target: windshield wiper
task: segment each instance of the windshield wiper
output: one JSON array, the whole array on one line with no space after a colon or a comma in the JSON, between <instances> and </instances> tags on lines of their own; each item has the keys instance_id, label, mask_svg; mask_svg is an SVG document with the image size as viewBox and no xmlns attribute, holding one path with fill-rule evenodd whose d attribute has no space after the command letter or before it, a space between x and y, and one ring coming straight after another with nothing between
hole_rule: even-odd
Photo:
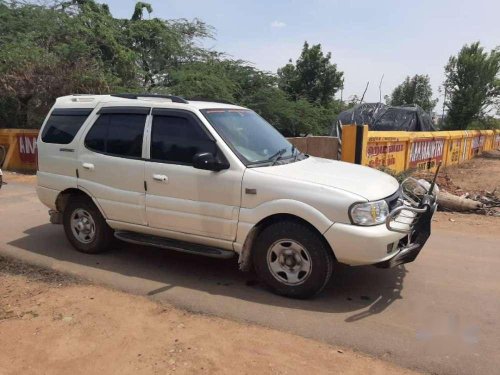
<instances>
[{"instance_id":1,"label":"windshield wiper","mask_svg":"<svg viewBox=\"0 0 500 375\"><path fill-rule=\"evenodd\" d=\"M292 146L292 152L293 162L296 162L300 156L307 156L306 154L302 152L297 148L294 146ZM304 159L299 159L302 160Z\"/></svg>"},{"instance_id":2,"label":"windshield wiper","mask_svg":"<svg viewBox=\"0 0 500 375\"><path fill-rule=\"evenodd\" d=\"M301 153L294 145L292 149L292 154L294 157L293 161L296 162L298 157Z\"/></svg>"},{"instance_id":3,"label":"windshield wiper","mask_svg":"<svg viewBox=\"0 0 500 375\"><path fill-rule=\"evenodd\" d=\"M272 161L272 163L271 165L273 166L280 160L282 156L286 151L288 149L284 148L278 151L267 160Z\"/></svg>"}]
</instances>

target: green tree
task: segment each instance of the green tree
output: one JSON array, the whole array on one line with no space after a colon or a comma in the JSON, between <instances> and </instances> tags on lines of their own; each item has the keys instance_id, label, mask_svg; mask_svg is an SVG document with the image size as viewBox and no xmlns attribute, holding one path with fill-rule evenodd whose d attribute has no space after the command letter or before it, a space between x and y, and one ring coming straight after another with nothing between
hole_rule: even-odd
<instances>
[{"instance_id":1,"label":"green tree","mask_svg":"<svg viewBox=\"0 0 500 375\"><path fill-rule=\"evenodd\" d=\"M476 120L474 120L469 124L468 129L487 130L500 130L500 118L496 118L492 116L484 116L486 117Z\"/></svg>"},{"instance_id":2,"label":"green tree","mask_svg":"<svg viewBox=\"0 0 500 375\"><path fill-rule=\"evenodd\" d=\"M183 64L169 74L166 82L154 90L156 92L161 92L165 91L169 93L179 95L190 99L194 98L216 100L221 100L231 102L235 102L235 94L237 90L237 84L228 74L225 70L222 62L216 59L202 61Z\"/></svg>"},{"instance_id":3,"label":"green tree","mask_svg":"<svg viewBox=\"0 0 500 375\"><path fill-rule=\"evenodd\" d=\"M405 80L393 90L390 98L387 102L387 104L395 106L414 105L418 105L428 112L432 111L437 103L438 99L432 99L433 95L429 75L418 75L418 74L411 77L407 76Z\"/></svg>"},{"instance_id":4,"label":"green tree","mask_svg":"<svg viewBox=\"0 0 500 375\"><path fill-rule=\"evenodd\" d=\"M478 41L470 45L465 45L456 56L451 56L445 68L445 80L444 84L446 91L447 99L445 104L448 110L446 122L446 128L451 129L465 130L475 120L479 120L487 116L499 103L500 91L500 48L498 47L487 54Z\"/></svg>"},{"instance_id":5,"label":"green tree","mask_svg":"<svg viewBox=\"0 0 500 375\"><path fill-rule=\"evenodd\" d=\"M226 59L223 55L216 55L211 58L196 62L181 65L178 69L173 70L163 86L157 86L153 91L173 93L190 98L205 98L215 100L223 100L248 107L254 110L273 125L286 136L298 136L308 134L327 134L332 119L335 115L333 103L327 108L311 103L304 99L290 100L289 96L284 91L277 87L275 76L261 71L243 61Z\"/></svg>"},{"instance_id":6,"label":"green tree","mask_svg":"<svg viewBox=\"0 0 500 375\"><path fill-rule=\"evenodd\" d=\"M117 19L112 16L107 5L98 3L93 0L75 0L45 5L0 0L0 109L0 126L19 127L39 127L44 116L56 97L73 93L107 93L115 91L146 91L163 82L165 77L178 65L203 57L206 51L196 46L196 40L209 35L209 28L200 21L143 19L142 14L144 10L151 12L151 7L145 3L137 4L132 20Z\"/></svg>"},{"instance_id":7,"label":"green tree","mask_svg":"<svg viewBox=\"0 0 500 375\"><path fill-rule=\"evenodd\" d=\"M331 63L331 53L323 54L320 44L310 46L306 41L300 56L294 65L291 59L287 65L278 70L278 81L279 87L283 90L294 100L305 99L310 102L324 106L329 105L333 99L336 92L343 87L343 73L337 70L336 64Z\"/></svg>"},{"instance_id":8,"label":"green tree","mask_svg":"<svg viewBox=\"0 0 500 375\"><path fill-rule=\"evenodd\" d=\"M195 41L201 38L212 38L212 29L201 21L196 19L194 21L178 20L168 21L157 18L145 19L137 15L137 6L146 7L147 11L152 11L150 4L138 3L132 20L124 20L123 24L127 38L126 44L135 54L135 64L138 68L139 85L148 91L161 84L172 70L187 62L199 61L209 54L208 52L196 46Z\"/></svg>"},{"instance_id":9,"label":"green tree","mask_svg":"<svg viewBox=\"0 0 500 375\"><path fill-rule=\"evenodd\" d=\"M319 45L310 47L306 44L296 65L291 64L283 69L293 71L286 79L293 89L284 91L285 79L258 69L248 62L230 59L223 53L202 48L198 40L212 37L213 29L200 20L168 20L151 17L153 9L149 3L139 1L131 12L130 20L114 18L107 5L91 0L45 1L43 6L39 3L0 0L0 127L39 127L48 110L57 97L73 93L151 92L227 101L254 109L286 135L326 134L333 118L340 108L340 103L332 98L342 83L342 75L330 61L330 54L324 56Z\"/></svg>"},{"instance_id":10,"label":"green tree","mask_svg":"<svg viewBox=\"0 0 500 375\"><path fill-rule=\"evenodd\" d=\"M302 136L310 134L319 135L325 135L329 133L332 120L335 116L335 110L332 108L327 108L315 105L304 99L300 99L296 101L290 101L285 92L276 87L263 87L244 99L244 103L247 107L251 108L277 128L284 136Z\"/></svg>"},{"instance_id":11,"label":"green tree","mask_svg":"<svg viewBox=\"0 0 500 375\"><path fill-rule=\"evenodd\" d=\"M49 8L32 5L8 5L4 2L0 2L0 106L2 110L0 114L0 126L13 127L38 127L56 97L74 92L103 92L109 90L106 75L99 61L93 58L88 46L73 35L68 27L72 20L68 15Z\"/></svg>"}]
</instances>

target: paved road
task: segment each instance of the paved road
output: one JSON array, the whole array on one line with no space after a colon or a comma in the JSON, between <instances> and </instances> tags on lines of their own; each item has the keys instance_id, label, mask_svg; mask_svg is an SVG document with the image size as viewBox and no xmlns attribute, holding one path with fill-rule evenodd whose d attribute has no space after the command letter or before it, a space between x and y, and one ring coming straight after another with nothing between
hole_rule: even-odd
<instances>
[{"instance_id":1,"label":"paved road","mask_svg":"<svg viewBox=\"0 0 500 375\"><path fill-rule=\"evenodd\" d=\"M498 374L500 366L500 271L500 237L481 237L476 235L445 232L434 233L425 250L415 263L389 270L382 270L371 267L354 268L339 266L336 270L335 278L324 293L316 300L298 301L275 296L262 289L252 274L237 272L236 260L223 261L175 253L157 249L122 244L103 255L90 256L73 251L64 236L62 227L48 224L47 210L37 200L33 185L12 183L0 190L0 254L7 254L34 263L83 276L96 282L171 303L188 310L256 323L354 349L392 361L403 366L430 372L452 374Z\"/></svg>"}]
</instances>

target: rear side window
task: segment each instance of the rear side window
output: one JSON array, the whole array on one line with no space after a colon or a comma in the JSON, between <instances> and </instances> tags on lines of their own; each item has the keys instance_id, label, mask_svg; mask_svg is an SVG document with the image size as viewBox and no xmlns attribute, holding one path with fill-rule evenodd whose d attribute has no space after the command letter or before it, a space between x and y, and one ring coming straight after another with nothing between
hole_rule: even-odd
<instances>
[{"instance_id":1,"label":"rear side window","mask_svg":"<svg viewBox=\"0 0 500 375\"><path fill-rule=\"evenodd\" d=\"M75 136L87 118L92 111L92 109L78 109L54 109L51 114L43 130L41 139L44 143L63 144L68 144L72 142Z\"/></svg>"},{"instance_id":2,"label":"rear side window","mask_svg":"<svg viewBox=\"0 0 500 375\"><path fill-rule=\"evenodd\" d=\"M109 115L101 115L94 123L92 127L88 133L85 139L85 145L88 149L99 152L106 153L106 141L108 130L109 119Z\"/></svg>"},{"instance_id":3,"label":"rear side window","mask_svg":"<svg viewBox=\"0 0 500 375\"><path fill-rule=\"evenodd\" d=\"M142 114L101 114L88 133L85 140L85 146L89 149L94 151L123 157L142 158L142 147L145 122L147 116Z\"/></svg>"},{"instance_id":4,"label":"rear side window","mask_svg":"<svg viewBox=\"0 0 500 375\"><path fill-rule=\"evenodd\" d=\"M217 149L215 144L195 121L189 117L169 115L154 116L153 120L151 138L151 159L166 162L184 164L192 164L193 157L196 153L205 152L216 154Z\"/></svg>"}]
</instances>

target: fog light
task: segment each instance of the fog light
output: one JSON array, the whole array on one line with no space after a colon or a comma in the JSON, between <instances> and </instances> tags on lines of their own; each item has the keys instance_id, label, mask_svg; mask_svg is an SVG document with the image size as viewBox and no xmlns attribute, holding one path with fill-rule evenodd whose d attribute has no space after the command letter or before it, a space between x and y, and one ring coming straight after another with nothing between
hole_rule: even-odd
<instances>
[{"instance_id":1,"label":"fog light","mask_svg":"<svg viewBox=\"0 0 500 375\"><path fill-rule=\"evenodd\" d=\"M398 248L397 247L398 242L393 242L395 243L391 243L387 245L387 254L389 254Z\"/></svg>"}]
</instances>

